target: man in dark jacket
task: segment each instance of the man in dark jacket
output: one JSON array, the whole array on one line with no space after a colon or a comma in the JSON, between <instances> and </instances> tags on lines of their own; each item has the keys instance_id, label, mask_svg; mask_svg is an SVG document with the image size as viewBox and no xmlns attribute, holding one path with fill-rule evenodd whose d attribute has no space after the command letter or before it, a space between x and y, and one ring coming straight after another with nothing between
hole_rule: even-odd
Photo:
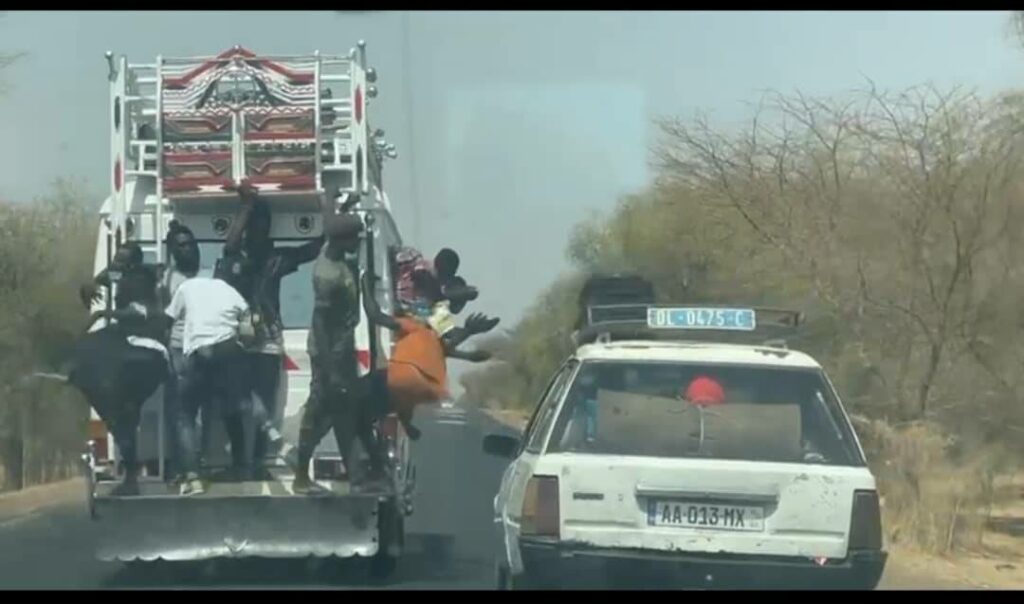
<instances>
[{"instance_id":1,"label":"man in dark jacket","mask_svg":"<svg viewBox=\"0 0 1024 604\"><path fill-rule=\"evenodd\" d=\"M82 300L87 305L97 297L99 287L117 284L114 309L95 312L90 318L89 329L101 318L113 322L99 329L85 334L74 346L65 370L67 381L81 392L109 429L119 449L124 464L124 480L114 493L120 495L132 495L138 492L137 478L139 470L136 437L142 405L170 375L166 349L160 344L166 326L157 298L155 272L142 264L143 254L137 244L130 241L117 250L108 269L80 289Z\"/></svg>"},{"instance_id":2,"label":"man in dark jacket","mask_svg":"<svg viewBox=\"0 0 1024 604\"><path fill-rule=\"evenodd\" d=\"M224 249L224 260L234 264L240 271L230 280L248 303L258 331L256 345L247 350L253 391L259 399L265 413L257 413L258 417L275 418L277 409L277 393L283 368L283 326L280 309L280 289L283 278L297 271L300 266L316 259L324 243L323 236L300 246L276 246L271 238L272 216L267 200L259 197L255 186L245 179L237 188L242 205L227 234ZM265 429L258 432L254 446L255 472L261 472L262 459L267 455L268 441Z\"/></svg>"}]
</instances>

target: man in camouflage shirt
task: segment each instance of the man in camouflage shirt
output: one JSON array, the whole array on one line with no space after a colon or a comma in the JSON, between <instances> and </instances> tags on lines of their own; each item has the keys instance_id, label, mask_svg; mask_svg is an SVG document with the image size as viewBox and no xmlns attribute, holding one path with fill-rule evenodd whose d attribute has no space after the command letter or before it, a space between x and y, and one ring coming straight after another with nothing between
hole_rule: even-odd
<instances>
[{"instance_id":1,"label":"man in camouflage shirt","mask_svg":"<svg viewBox=\"0 0 1024 604\"><path fill-rule=\"evenodd\" d=\"M307 470L315 448L326 431L324 427L328 424L334 429L339 451L351 480L356 464L352 449L356 435L355 404L357 397L353 391L358 378L355 348L355 330L360 320L357 253L362 222L359 217L349 214L327 214L324 229L327 241L313 265L314 308L307 346L311 364L310 394L304 408L300 427L297 468L293 488L294 492L307 492L314 486Z\"/></svg>"}]
</instances>

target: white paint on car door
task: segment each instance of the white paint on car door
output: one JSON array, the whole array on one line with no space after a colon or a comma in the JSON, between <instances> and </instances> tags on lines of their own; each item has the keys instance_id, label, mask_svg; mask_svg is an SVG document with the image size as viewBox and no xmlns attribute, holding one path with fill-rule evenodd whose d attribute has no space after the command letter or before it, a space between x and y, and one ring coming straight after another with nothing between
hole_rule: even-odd
<instances>
[{"instance_id":1,"label":"white paint on car door","mask_svg":"<svg viewBox=\"0 0 1024 604\"><path fill-rule=\"evenodd\" d=\"M537 407L524 435L519 454L506 474L507 484L502 486L507 489L501 509L501 520L503 524L505 544L509 566L513 574L522 573L522 563L518 546L521 523L521 514L526 485L533 474L543 447L557 415L559 405L579 363L571 359L559 371L552 380Z\"/></svg>"}]
</instances>

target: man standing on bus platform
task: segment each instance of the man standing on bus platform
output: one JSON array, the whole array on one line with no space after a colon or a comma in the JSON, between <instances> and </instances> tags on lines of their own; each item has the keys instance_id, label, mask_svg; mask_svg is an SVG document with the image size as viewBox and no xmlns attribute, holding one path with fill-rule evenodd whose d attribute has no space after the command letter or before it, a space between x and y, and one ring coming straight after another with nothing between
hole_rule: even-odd
<instances>
[{"instance_id":1,"label":"man standing on bus platform","mask_svg":"<svg viewBox=\"0 0 1024 604\"><path fill-rule=\"evenodd\" d=\"M257 195L255 187L246 179L236 188L242 204L226 236L223 257L240 260L243 273L234 283L248 303L260 332L256 346L247 350L253 391L259 398L266 416L272 420L277 416L277 395L283 363L284 348L280 307L280 293L282 278L299 270L300 266L316 259L323 245L323 236L299 246L275 246L271 237L272 215L267 201ZM268 441L265 431L258 431L253 451L255 473L264 474L262 462L267 453Z\"/></svg>"},{"instance_id":2,"label":"man standing on bus platform","mask_svg":"<svg viewBox=\"0 0 1024 604\"><path fill-rule=\"evenodd\" d=\"M97 299L100 286L118 286L113 308L96 311L90 316L86 334L76 342L63 370L66 382L79 390L109 429L121 454L124 470L124 480L114 491L117 496L137 495L139 491L137 479L141 468L138 457L137 437L142 405L165 380L170 385L166 351L161 342L165 327L159 311L156 296L156 274L143 264L143 252L137 243L128 241L117 249L108 268L80 289L80 296L87 307ZM107 325L94 331L90 329L101 319L107 320Z\"/></svg>"},{"instance_id":3,"label":"man standing on bus platform","mask_svg":"<svg viewBox=\"0 0 1024 604\"><path fill-rule=\"evenodd\" d=\"M168 268L160 285L161 303L166 308L181 284L197 275L200 267L200 252L198 244L192 231L186 226L182 225L176 220L171 220L166 238L166 243L172 263ZM165 387L164 395L165 415L170 418L178 418L179 395L176 384L183 378L185 363L183 349L183 338L184 324L182 320L175 320L171 326L168 345L172 370L168 386L174 387ZM181 454L178 450L178 445L181 441L180 435L173 435L177 427L176 419L166 423L173 436L166 441L170 444L170 462L176 466L168 469L167 474L173 476L182 465ZM209 413L208 409L203 413ZM184 478L183 474L178 478Z\"/></svg>"},{"instance_id":4,"label":"man standing on bus platform","mask_svg":"<svg viewBox=\"0 0 1024 604\"><path fill-rule=\"evenodd\" d=\"M358 396L353 390L357 383L357 361L355 351L355 330L360 321L357 252L363 224L358 215L325 213L324 230L328 243L320 253L313 267L314 310L307 345L311 366L311 380L309 397L303 409L299 438L298 459L293 489L297 493L305 493L315 488L307 470L315 448L326 431L323 427L328 423L333 427L340 454L351 481L355 482L357 470L352 449L356 434L356 403Z\"/></svg>"},{"instance_id":5,"label":"man standing on bus platform","mask_svg":"<svg viewBox=\"0 0 1024 604\"><path fill-rule=\"evenodd\" d=\"M232 459L231 477L242 479L246 477L249 460L246 454L243 412L249 393L246 361L243 350L240 325L247 319L248 305L236 289L221 279L194 277L185 281L178 287L165 311L169 321L182 321L184 365L179 385L178 434L180 441L181 469L185 476L181 486L181 495L202 494L204 487L199 477L198 444L195 438L195 421L198 410L208 401L216 401L229 439Z\"/></svg>"}]
</instances>

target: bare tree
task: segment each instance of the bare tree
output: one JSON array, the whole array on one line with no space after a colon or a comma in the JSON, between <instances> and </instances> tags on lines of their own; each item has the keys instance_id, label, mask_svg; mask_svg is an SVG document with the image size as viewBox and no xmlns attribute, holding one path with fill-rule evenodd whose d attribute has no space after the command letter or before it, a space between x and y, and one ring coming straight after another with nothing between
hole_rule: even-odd
<instances>
[{"instance_id":1,"label":"bare tree","mask_svg":"<svg viewBox=\"0 0 1024 604\"><path fill-rule=\"evenodd\" d=\"M1013 34L1016 38L1018 43L1024 46L1024 11L1013 11L1013 12L1010 18L1010 25Z\"/></svg>"},{"instance_id":2,"label":"bare tree","mask_svg":"<svg viewBox=\"0 0 1024 604\"><path fill-rule=\"evenodd\" d=\"M752 118L737 129L724 128L707 118L660 120L663 137L655 150L656 180L647 191L623 199L614 211L578 224L566 250L580 270L631 270L652 279L661 298L689 302L769 303L802 308L811 319L796 344L826 364L855 416L887 498L886 514L891 533L937 551L949 551L965 532L959 528L992 498L994 476L1020 455L1024 415L1024 242L1024 95L1004 94L988 100L961 89L943 90L925 85L890 94L872 86L839 99L765 94ZM564 280L544 296L511 333L501 356L509 362L467 379L469 396L482 400L490 393L525 392L521 387L551 376L556 341L549 336L564 330L571 289Z\"/></svg>"},{"instance_id":3,"label":"bare tree","mask_svg":"<svg viewBox=\"0 0 1024 604\"><path fill-rule=\"evenodd\" d=\"M20 52L4 51L6 52L0 52L0 75L7 68L26 56L26 53ZM7 86L1 77L0 79L0 94L1 94L7 91ZM0 20L5 16L5 12L0 12Z\"/></svg>"},{"instance_id":4,"label":"bare tree","mask_svg":"<svg viewBox=\"0 0 1024 604\"><path fill-rule=\"evenodd\" d=\"M872 88L843 100L815 99L801 95L768 95L747 127L734 134L712 126L706 119L661 121L665 138L656 155L663 182L674 182L699 192L703 205L690 211L732 210L753 237L785 260L784 273L807 280L816 296L849 328L844 354L854 350L887 386L900 418L924 419L938 398L937 382L955 373L951 370L970 349L971 330L981 327L977 301L1007 283L979 270L1002 257L1016 207L1015 180L1020 174L1019 133L1004 109L1012 105L1005 99L989 104L964 91L918 87L893 95Z\"/></svg>"},{"instance_id":5,"label":"bare tree","mask_svg":"<svg viewBox=\"0 0 1024 604\"><path fill-rule=\"evenodd\" d=\"M59 180L52 194L29 203L0 206L0 305L5 309L0 321L0 358L5 359L0 371L0 466L3 476L0 489L17 488L42 481L64 477L73 467L72 460L81 447L87 408L71 390L26 382L21 378L34 371L55 369L81 331L86 316L70 285L82 282L90 276L94 236L81 227L91 214L80 201L83 195L82 186Z\"/></svg>"}]
</instances>

